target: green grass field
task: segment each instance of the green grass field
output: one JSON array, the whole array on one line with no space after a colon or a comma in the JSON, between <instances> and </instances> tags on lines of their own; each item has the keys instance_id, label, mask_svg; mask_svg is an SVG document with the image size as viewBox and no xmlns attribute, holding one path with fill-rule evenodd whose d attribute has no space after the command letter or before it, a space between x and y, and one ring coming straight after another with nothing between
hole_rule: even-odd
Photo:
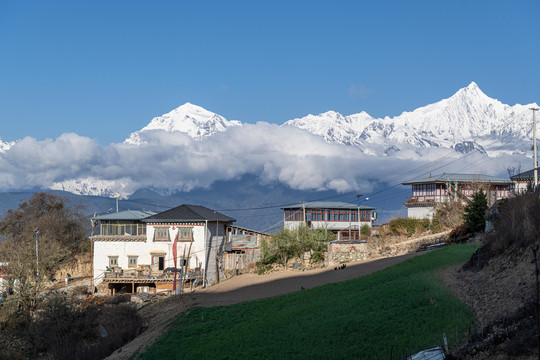
<instances>
[{"instance_id":1,"label":"green grass field","mask_svg":"<svg viewBox=\"0 0 540 360\"><path fill-rule=\"evenodd\" d=\"M449 246L408 260L391 268L354 280L328 285L275 298L221 307L194 309L178 318L175 326L144 352L133 358L140 359L377 359L400 359L405 353L442 343L443 331L449 338L449 343L457 343L456 334L465 335L471 323L471 317L467 307L451 294L437 279L433 272L444 267L465 262L477 248L475 244Z\"/></svg>"}]
</instances>

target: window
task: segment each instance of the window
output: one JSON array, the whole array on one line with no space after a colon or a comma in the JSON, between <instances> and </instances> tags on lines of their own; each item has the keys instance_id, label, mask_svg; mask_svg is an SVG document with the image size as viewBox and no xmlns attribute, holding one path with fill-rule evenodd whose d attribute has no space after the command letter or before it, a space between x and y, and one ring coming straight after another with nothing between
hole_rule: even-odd
<instances>
[{"instance_id":1,"label":"window","mask_svg":"<svg viewBox=\"0 0 540 360\"><path fill-rule=\"evenodd\" d=\"M303 219L303 210L285 210L285 221L302 221Z\"/></svg>"},{"instance_id":2,"label":"window","mask_svg":"<svg viewBox=\"0 0 540 360\"><path fill-rule=\"evenodd\" d=\"M108 257L109 259L109 267L118 267L118 256L110 256Z\"/></svg>"},{"instance_id":3,"label":"window","mask_svg":"<svg viewBox=\"0 0 540 360\"><path fill-rule=\"evenodd\" d=\"M169 236L169 227L155 227L154 240L155 241L170 241Z\"/></svg>"},{"instance_id":4,"label":"window","mask_svg":"<svg viewBox=\"0 0 540 360\"><path fill-rule=\"evenodd\" d=\"M178 240L183 241L192 241L193 239L193 228L191 227L179 227Z\"/></svg>"},{"instance_id":5,"label":"window","mask_svg":"<svg viewBox=\"0 0 540 360\"><path fill-rule=\"evenodd\" d=\"M138 256L128 256L128 268L136 268L137 266Z\"/></svg>"}]
</instances>

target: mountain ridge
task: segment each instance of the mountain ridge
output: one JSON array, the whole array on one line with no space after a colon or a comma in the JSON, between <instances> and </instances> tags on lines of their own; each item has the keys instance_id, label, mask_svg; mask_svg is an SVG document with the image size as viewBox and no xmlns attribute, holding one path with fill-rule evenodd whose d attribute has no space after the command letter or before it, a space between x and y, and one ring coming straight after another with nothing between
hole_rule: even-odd
<instances>
[{"instance_id":1,"label":"mountain ridge","mask_svg":"<svg viewBox=\"0 0 540 360\"><path fill-rule=\"evenodd\" d=\"M498 139L504 140L506 137L523 138L532 138L530 128L525 127L529 122L527 109L535 104L509 106L487 96L475 82L471 82L467 87L460 89L450 97L408 112L406 111L394 117L374 118L365 112L344 116L339 113L331 111L316 115L310 114L304 117L287 121L284 125L297 127L321 136L329 142L347 145L356 145L366 152L374 145L386 144L385 150L389 148L398 149L408 144L419 147L443 147L452 148L459 152L474 149L481 151L489 151L489 148L484 150L486 143L483 138ZM525 152L527 148L521 148L520 152Z\"/></svg>"}]
</instances>

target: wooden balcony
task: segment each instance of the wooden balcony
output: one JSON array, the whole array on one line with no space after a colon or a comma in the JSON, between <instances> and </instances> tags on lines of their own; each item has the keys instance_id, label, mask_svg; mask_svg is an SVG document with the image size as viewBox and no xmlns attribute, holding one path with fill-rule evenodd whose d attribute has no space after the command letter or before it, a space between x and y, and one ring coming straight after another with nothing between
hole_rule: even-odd
<instances>
[{"instance_id":1,"label":"wooden balcony","mask_svg":"<svg viewBox=\"0 0 540 360\"><path fill-rule=\"evenodd\" d=\"M426 195L424 196L414 196L406 197L406 202L403 204L408 207L412 207L419 206L417 207L428 206L434 206L437 204L449 201L451 197L442 195Z\"/></svg>"}]
</instances>

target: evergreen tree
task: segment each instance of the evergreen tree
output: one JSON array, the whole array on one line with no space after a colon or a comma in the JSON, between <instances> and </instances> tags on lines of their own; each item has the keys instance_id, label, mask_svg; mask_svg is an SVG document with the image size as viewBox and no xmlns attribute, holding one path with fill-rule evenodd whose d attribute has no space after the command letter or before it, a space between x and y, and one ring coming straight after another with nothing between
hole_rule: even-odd
<instances>
[{"instance_id":1,"label":"evergreen tree","mask_svg":"<svg viewBox=\"0 0 540 360\"><path fill-rule=\"evenodd\" d=\"M487 200L486 196L482 190L473 195L472 201L465 207L464 214L464 222L468 229L475 232L481 231L485 225L485 215L488 207L487 204Z\"/></svg>"}]
</instances>

